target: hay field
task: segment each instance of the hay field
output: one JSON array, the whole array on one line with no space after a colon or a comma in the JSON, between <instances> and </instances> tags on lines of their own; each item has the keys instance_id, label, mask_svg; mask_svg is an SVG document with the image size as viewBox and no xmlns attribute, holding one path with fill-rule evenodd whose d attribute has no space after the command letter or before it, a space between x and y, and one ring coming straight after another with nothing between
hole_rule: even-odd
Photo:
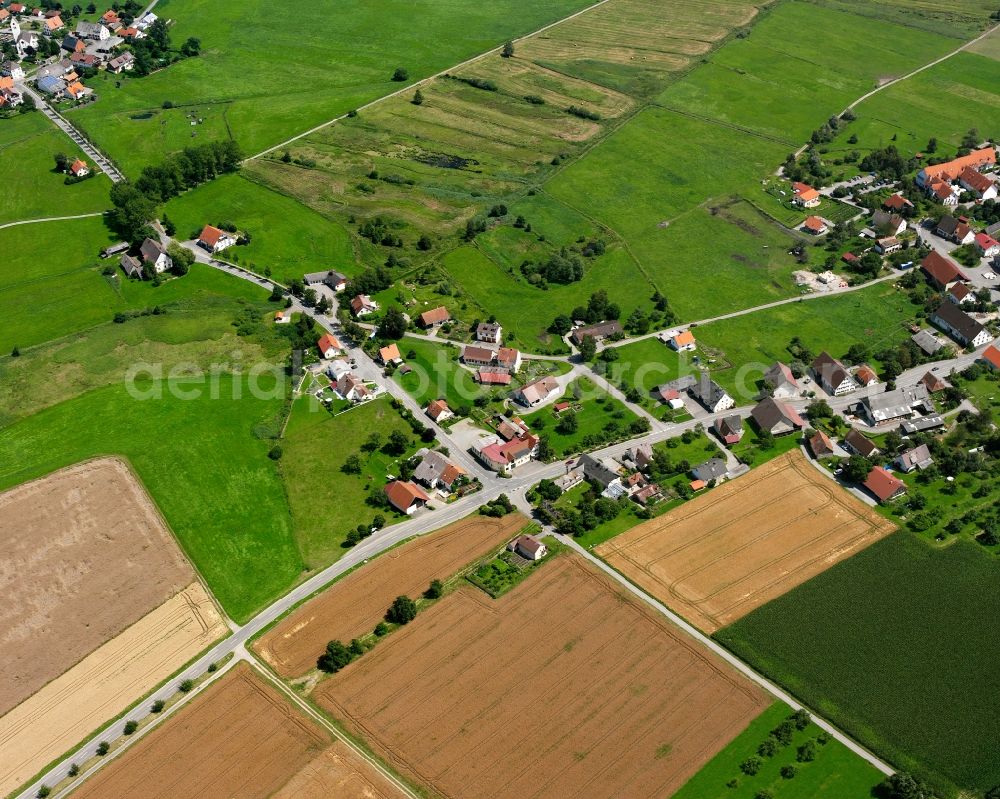
<instances>
[{"instance_id":1,"label":"hay field","mask_svg":"<svg viewBox=\"0 0 1000 799\"><path fill-rule=\"evenodd\" d=\"M270 799L394 799L408 796L369 762L341 741L336 741L295 774L282 788L272 795Z\"/></svg>"},{"instance_id":2,"label":"hay field","mask_svg":"<svg viewBox=\"0 0 1000 799\"><path fill-rule=\"evenodd\" d=\"M666 797L749 724L769 703L758 688L717 660L581 560L567 555L548 565L543 576L529 579L496 602L471 589L455 591L352 665L320 684L313 698L365 739L398 771L445 798L473 795L494 797Z\"/></svg>"},{"instance_id":3,"label":"hay field","mask_svg":"<svg viewBox=\"0 0 1000 799\"><path fill-rule=\"evenodd\" d=\"M797 449L677 509L638 526L596 548L597 553L621 573L705 631L712 633L894 531L894 525L820 473Z\"/></svg>"},{"instance_id":4,"label":"hay field","mask_svg":"<svg viewBox=\"0 0 1000 799\"><path fill-rule=\"evenodd\" d=\"M315 667L316 660L330 639L348 640L370 632L381 619L394 598L402 594L415 597L424 591L433 579L445 579L479 556L513 538L529 521L518 513L499 519L475 516L462 520L386 553L364 567L353 572L295 611L253 645L255 651L283 677L298 676Z\"/></svg>"},{"instance_id":5,"label":"hay field","mask_svg":"<svg viewBox=\"0 0 1000 799\"><path fill-rule=\"evenodd\" d=\"M245 663L240 663L163 726L155 730L81 786L73 796L77 799L135 796L145 799L198 799L205 796L237 796L243 799L263 799L271 795L304 768L331 742L326 732L292 708L281 694Z\"/></svg>"},{"instance_id":6,"label":"hay field","mask_svg":"<svg viewBox=\"0 0 1000 799\"><path fill-rule=\"evenodd\" d=\"M4 653L4 667L0 673L0 713L5 713L81 659L143 617L193 581L194 574L149 497L123 462L113 459L101 459L81 463L0 494L0 585L3 589L0 607L0 646Z\"/></svg>"},{"instance_id":7,"label":"hay field","mask_svg":"<svg viewBox=\"0 0 1000 799\"><path fill-rule=\"evenodd\" d=\"M187 662L227 633L227 627L201 583L195 582L148 614L0 718L0 795L5 795L92 733L97 727L121 713ZM46 657L59 650L55 642L45 637L49 644Z\"/></svg>"}]
</instances>

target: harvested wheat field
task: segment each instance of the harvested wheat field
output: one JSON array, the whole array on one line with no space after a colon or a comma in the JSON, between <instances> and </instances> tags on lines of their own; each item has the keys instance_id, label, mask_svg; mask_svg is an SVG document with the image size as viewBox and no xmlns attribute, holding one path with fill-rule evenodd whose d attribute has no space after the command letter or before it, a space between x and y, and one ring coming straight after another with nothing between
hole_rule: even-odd
<instances>
[{"instance_id":1,"label":"harvested wheat field","mask_svg":"<svg viewBox=\"0 0 1000 799\"><path fill-rule=\"evenodd\" d=\"M495 602L471 587L451 593L351 665L320 684L313 698L373 746L396 770L442 796L523 799L531 797L661 797L670 795L769 704L760 690L656 614L621 592L611 580L574 555L563 555Z\"/></svg>"},{"instance_id":2,"label":"harvested wheat field","mask_svg":"<svg viewBox=\"0 0 1000 799\"><path fill-rule=\"evenodd\" d=\"M349 640L371 631L382 618L393 599L402 594L414 597L422 593L433 579L445 579L479 556L513 538L530 520L519 514L512 514L501 519L473 516L421 537L383 555L344 578L294 612L255 644L255 651L283 677L298 676L314 668L318 657L331 639Z\"/></svg>"},{"instance_id":3,"label":"harvested wheat field","mask_svg":"<svg viewBox=\"0 0 1000 799\"><path fill-rule=\"evenodd\" d=\"M4 713L192 582L194 574L149 498L126 464L112 458L84 462L0 494L0 613L0 650L4 655L4 668L0 671L0 713Z\"/></svg>"},{"instance_id":4,"label":"harvested wheat field","mask_svg":"<svg viewBox=\"0 0 1000 799\"><path fill-rule=\"evenodd\" d=\"M74 794L75 799L125 797L148 799L199 799L206 796L251 799L269 797L310 762L330 744L330 738L322 728L298 713L282 695L242 661L179 713L97 773Z\"/></svg>"},{"instance_id":5,"label":"harvested wheat field","mask_svg":"<svg viewBox=\"0 0 1000 799\"><path fill-rule=\"evenodd\" d=\"M89 655L0 718L0 796L4 796L89 735L98 726L122 712L228 631L214 603L200 583L195 582Z\"/></svg>"},{"instance_id":6,"label":"harvested wheat field","mask_svg":"<svg viewBox=\"0 0 1000 799\"><path fill-rule=\"evenodd\" d=\"M315 758L287 782L282 788L272 795L271 799L401 799L408 795L375 767L342 741L338 740Z\"/></svg>"},{"instance_id":7,"label":"harvested wheat field","mask_svg":"<svg viewBox=\"0 0 1000 799\"><path fill-rule=\"evenodd\" d=\"M896 526L823 475L797 449L660 517L637 526L598 547L596 552L617 570L709 634L718 630L892 532Z\"/></svg>"}]
</instances>

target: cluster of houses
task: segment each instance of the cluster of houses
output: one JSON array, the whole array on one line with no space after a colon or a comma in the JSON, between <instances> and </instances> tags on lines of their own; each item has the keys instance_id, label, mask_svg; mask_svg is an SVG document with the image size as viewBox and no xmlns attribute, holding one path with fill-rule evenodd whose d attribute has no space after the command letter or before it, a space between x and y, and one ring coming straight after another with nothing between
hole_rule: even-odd
<instances>
[{"instance_id":1,"label":"cluster of houses","mask_svg":"<svg viewBox=\"0 0 1000 799\"><path fill-rule=\"evenodd\" d=\"M458 488L471 482L466 471L451 461L441 452L424 448L417 451L411 460L418 461L413 470L411 480L392 480L383 489L391 507L402 513L411 515L431 502L431 493L436 492L445 499Z\"/></svg>"},{"instance_id":2,"label":"cluster of houses","mask_svg":"<svg viewBox=\"0 0 1000 799\"><path fill-rule=\"evenodd\" d=\"M24 79L24 70L17 62L9 61L0 65L0 111L15 108L23 104L23 97L21 92L17 90L15 83Z\"/></svg>"},{"instance_id":3,"label":"cluster of houses","mask_svg":"<svg viewBox=\"0 0 1000 799\"><path fill-rule=\"evenodd\" d=\"M943 331L962 347L976 348L990 342L993 336L982 323L962 310L962 306L974 300L968 277L955 262L934 250L921 261L921 269L932 286L946 295L940 307L930 317L930 322Z\"/></svg>"},{"instance_id":4,"label":"cluster of houses","mask_svg":"<svg viewBox=\"0 0 1000 799\"><path fill-rule=\"evenodd\" d=\"M517 416L499 420L495 426L496 434L483 438L474 449L475 456L487 469L502 474L510 474L513 469L528 462L537 455L539 438L531 432L527 424Z\"/></svg>"},{"instance_id":5,"label":"cluster of houses","mask_svg":"<svg viewBox=\"0 0 1000 799\"><path fill-rule=\"evenodd\" d=\"M510 385L513 376L519 371L522 365L522 357L519 350L512 348L500 346L495 349L476 345L469 345L463 348L461 356L462 363L475 370L476 382L487 385Z\"/></svg>"},{"instance_id":6,"label":"cluster of houses","mask_svg":"<svg viewBox=\"0 0 1000 799\"><path fill-rule=\"evenodd\" d=\"M938 223L934 232L939 236L960 245L973 245L981 257L993 257L1000 254L1000 242L994 237L1000 234L1000 224L996 224L978 232L972 229L968 217L945 214Z\"/></svg>"},{"instance_id":7,"label":"cluster of houses","mask_svg":"<svg viewBox=\"0 0 1000 799\"><path fill-rule=\"evenodd\" d=\"M626 497L643 507L649 507L661 501L664 497L662 490L656 483L651 481L645 472L653 459L652 448L647 444L641 444L627 451L621 461L587 455L581 456L573 470L569 472L563 482L576 483L586 480L601 487L601 496L616 500Z\"/></svg>"},{"instance_id":8,"label":"cluster of houses","mask_svg":"<svg viewBox=\"0 0 1000 799\"><path fill-rule=\"evenodd\" d=\"M344 356L345 350L340 341L333 334L325 333L317 342L317 350L322 358L330 362L326 367L326 373L331 381L331 387L341 399L354 403L360 403L374 398L378 392L372 390L361 377L354 373L353 368L348 360Z\"/></svg>"},{"instance_id":9,"label":"cluster of houses","mask_svg":"<svg viewBox=\"0 0 1000 799\"><path fill-rule=\"evenodd\" d=\"M735 407L735 400L717 383L706 372L702 372L699 376L687 375L668 382L653 390L653 396L676 411L685 406L684 397L687 396L699 403L709 413L716 414Z\"/></svg>"},{"instance_id":10,"label":"cluster of houses","mask_svg":"<svg viewBox=\"0 0 1000 799\"><path fill-rule=\"evenodd\" d=\"M119 263L128 278L143 280L148 273L144 266L148 265L154 274L160 275L174 267L172 259L160 242L148 237L142 242L137 258L126 252L122 252Z\"/></svg>"},{"instance_id":11,"label":"cluster of houses","mask_svg":"<svg viewBox=\"0 0 1000 799\"><path fill-rule=\"evenodd\" d=\"M966 191L979 200L996 199L999 193L995 181L981 170L992 168L996 165L996 151L992 145L976 150L947 162L926 166L919 171L916 177L916 183L933 200L947 206L958 206L961 192Z\"/></svg>"}]
</instances>

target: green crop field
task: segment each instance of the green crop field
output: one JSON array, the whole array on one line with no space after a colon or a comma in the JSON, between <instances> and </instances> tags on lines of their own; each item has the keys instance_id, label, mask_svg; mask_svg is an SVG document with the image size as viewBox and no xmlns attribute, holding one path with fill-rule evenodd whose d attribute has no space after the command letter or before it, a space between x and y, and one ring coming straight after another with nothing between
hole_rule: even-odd
<instances>
[{"instance_id":1,"label":"green crop field","mask_svg":"<svg viewBox=\"0 0 1000 799\"><path fill-rule=\"evenodd\" d=\"M21 352L20 357L0 356L0 426L98 387L120 382L132 364L157 364L166 372L180 364L206 370L214 364L231 364L236 351L241 364L252 364L280 359L287 350L287 342L273 335L274 327L264 328L264 336L237 336L232 321L251 301L263 317L271 308L262 289L198 265L177 286L183 286L188 294L166 304L167 314L136 317L121 325L110 321Z\"/></svg>"},{"instance_id":2,"label":"green crop field","mask_svg":"<svg viewBox=\"0 0 1000 799\"><path fill-rule=\"evenodd\" d=\"M224 375L218 381L218 398L212 399L205 381L180 385L184 389L201 389L200 398L182 399L165 390L162 399L137 400L120 384L97 389L0 429L0 490L98 455L120 455L128 459L216 598L235 620L244 620L295 582L303 568L293 533L286 497L277 468L267 455L272 443L253 434L262 426L272 430L282 413L284 397L255 399L247 384Z\"/></svg>"},{"instance_id":3,"label":"green crop field","mask_svg":"<svg viewBox=\"0 0 1000 799\"><path fill-rule=\"evenodd\" d=\"M336 9L300 1L277 8L261 0L221 6L208 0L166 0L156 8L159 15L175 21L170 34L176 47L193 35L201 40L203 54L142 79L126 77L116 89L119 75L93 81L99 101L71 113L72 118L130 173L189 143L232 135L249 154L266 148L401 87L390 79L397 66L408 70L411 81L426 76L580 9L584 3L562 0L527 6L504 0L484 5L466 0L415 3L392 0L374 5L355 0L339 4ZM207 121L192 126L190 116Z\"/></svg>"},{"instance_id":4,"label":"green crop field","mask_svg":"<svg viewBox=\"0 0 1000 799\"><path fill-rule=\"evenodd\" d=\"M694 332L701 346L709 346L721 363L713 369L713 377L737 399L737 404L744 404L758 394L757 382L776 360L788 362L792 357L786 347L796 335L814 355L826 349L835 357L842 357L853 343L866 343L876 350L898 343L910 334L905 324L914 320L918 309L910 301L905 293L885 283L838 296L795 302L697 327Z\"/></svg>"},{"instance_id":5,"label":"green crop field","mask_svg":"<svg viewBox=\"0 0 1000 799\"><path fill-rule=\"evenodd\" d=\"M183 239L195 238L206 223L231 222L251 237L250 245L231 248L222 255L262 274L268 267L276 279L285 283L306 273L333 269L349 275L356 273L355 258L350 236L343 227L295 201L238 175L228 175L178 196L167 205L166 212L177 228L177 237Z\"/></svg>"},{"instance_id":6,"label":"green crop field","mask_svg":"<svg viewBox=\"0 0 1000 799\"><path fill-rule=\"evenodd\" d=\"M773 799L869 799L873 787L881 782L882 774L833 738L816 746L816 758L804 763L797 759L798 748L810 740L816 741L823 733L814 723L794 732L790 745L778 749L774 757L763 757L760 771L751 777L740 770L740 764L757 755L758 746L769 737L769 733L792 714L791 708L777 701L753 721L747 728L712 759L674 795L671 799L718 799L725 796L734 799L755 799L765 789ZM794 777L781 777L781 770L789 766L795 767Z\"/></svg>"},{"instance_id":7,"label":"green crop field","mask_svg":"<svg viewBox=\"0 0 1000 799\"><path fill-rule=\"evenodd\" d=\"M875 4L868 0L820 0L825 5L878 19L882 19L960 39L972 38L990 23L989 16L996 11L994 0L923 0L882 0Z\"/></svg>"},{"instance_id":8,"label":"green crop field","mask_svg":"<svg viewBox=\"0 0 1000 799\"><path fill-rule=\"evenodd\" d=\"M998 651L994 620L1000 612L1000 594L996 590L996 562L976 545L962 540L944 549L934 549L908 533L897 533L839 564L718 633L716 638L764 673L790 689L800 699L898 767L930 775L945 786L951 784L980 793L1000 782L1000 761L996 757L996 742L1000 736L1000 687L989 675L993 672Z\"/></svg>"},{"instance_id":9,"label":"green crop field","mask_svg":"<svg viewBox=\"0 0 1000 799\"><path fill-rule=\"evenodd\" d=\"M65 175L55 171L54 154L62 153L72 158L84 156L79 148L40 113L28 113L0 120L0 174L4 175L0 189L0 225L7 222L56 216L65 216L104 211L109 205L110 182L102 172L73 185L65 185Z\"/></svg>"},{"instance_id":10,"label":"green crop field","mask_svg":"<svg viewBox=\"0 0 1000 799\"><path fill-rule=\"evenodd\" d=\"M334 416L309 397L301 397L296 400L282 443L284 455L280 463L293 519L296 538L308 568L317 568L337 559L345 550L341 547L348 531L382 513L390 524L399 518L393 511L375 508L364 502L370 493L382 491L388 474L398 475L398 464L414 453L419 445L409 426L391 406L388 398L379 398ZM379 451L370 454L361 452L361 447L372 432L378 432L384 441L397 429L411 436L412 444L403 456L392 456ZM362 454L363 468L361 474L347 474L341 468L349 456L355 453Z\"/></svg>"}]
</instances>

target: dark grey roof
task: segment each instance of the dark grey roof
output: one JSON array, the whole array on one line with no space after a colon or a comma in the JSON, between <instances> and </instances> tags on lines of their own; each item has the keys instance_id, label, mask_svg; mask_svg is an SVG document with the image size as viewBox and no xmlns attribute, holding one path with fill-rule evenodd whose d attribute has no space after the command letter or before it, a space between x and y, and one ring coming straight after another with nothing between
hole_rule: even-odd
<instances>
[{"instance_id":1,"label":"dark grey roof","mask_svg":"<svg viewBox=\"0 0 1000 799\"><path fill-rule=\"evenodd\" d=\"M719 418L716 422L715 426L720 435L725 436L741 432L743 428L743 420L740 415L736 414Z\"/></svg>"},{"instance_id":2,"label":"dark grey roof","mask_svg":"<svg viewBox=\"0 0 1000 799\"><path fill-rule=\"evenodd\" d=\"M121 256L120 265L129 277L143 277L143 272L142 267L139 261L126 253Z\"/></svg>"},{"instance_id":3,"label":"dark grey roof","mask_svg":"<svg viewBox=\"0 0 1000 799\"><path fill-rule=\"evenodd\" d=\"M654 392L661 393L672 390L683 392L693 387L697 382L695 377L690 375L686 375L664 384L658 387Z\"/></svg>"},{"instance_id":4,"label":"dark grey roof","mask_svg":"<svg viewBox=\"0 0 1000 799\"><path fill-rule=\"evenodd\" d=\"M933 410L927 388L922 385L919 385L865 397L862 401L866 413L873 422L878 423L912 415L915 406L920 406L925 410Z\"/></svg>"},{"instance_id":5,"label":"dark grey roof","mask_svg":"<svg viewBox=\"0 0 1000 799\"><path fill-rule=\"evenodd\" d=\"M951 330L964 343L968 343L974 340L984 329L983 325L965 313L954 302L946 301L934 312L932 320Z\"/></svg>"},{"instance_id":6,"label":"dark grey roof","mask_svg":"<svg viewBox=\"0 0 1000 799\"><path fill-rule=\"evenodd\" d=\"M915 419L902 421L900 428L905 434L910 434L944 426L944 421L942 417L938 415L934 415Z\"/></svg>"},{"instance_id":7,"label":"dark grey roof","mask_svg":"<svg viewBox=\"0 0 1000 799\"><path fill-rule=\"evenodd\" d=\"M845 437L844 441L853 451L862 456L869 457L879 451L877 445L855 428L852 428Z\"/></svg>"},{"instance_id":8,"label":"dark grey roof","mask_svg":"<svg viewBox=\"0 0 1000 799\"><path fill-rule=\"evenodd\" d=\"M605 488L612 482L619 477L618 473L614 470L610 468L601 461L589 455L584 455L580 458L579 465L583 467L584 475L586 479L595 481Z\"/></svg>"},{"instance_id":9,"label":"dark grey roof","mask_svg":"<svg viewBox=\"0 0 1000 799\"><path fill-rule=\"evenodd\" d=\"M573 341L578 344L582 342L584 338L589 336L598 339L622 333L623 329L620 323L616 320L612 320L590 325L582 326L573 331L572 336Z\"/></svg>"},{"instance_id":10,"label":"dark grey roof","mask_svg":"<svg viewBox=\"0 0 1000 799\"><path fill-rule=\"evenodd\" d=\"M159 256L166 252L160 243L150 238L146 238L143 242L140 248L140 253L144 261L152 263L156 261Z\"/></svg>"},{"instance_id":11,"label":"dark grey roof","mask_svg":"<svg viewBox=\"0 0 1000 799\"><path fill-rule=\"evenodd\" d=\"M427 452L420 463L413 472L413 479L430 487L441 475L450 464L447 458L439 452L431 450Z\"/></svg>"},{"instance_id":12,"label":"dark grey roof","mask_svg":"<svg viewBox=\"0 0 1000 799\"><path fill-rule=\"evenodd\" d=\"M925 330L921 330L911 336L911 340L922 350L929 355L936 354L944 345L931 331Z\"/></svg>"},{"instance_id":13,"label":"dark grey roof","mask_svg":"<svg viewBox=\"0 0 1000 799\"><path fill-rule=\"evenodd\" d=\"M936 230L942 234L948 236L953 235L959 223L958 219L951 215L944 215L938 223Z\"/></svg>"},{"instance_id":14,"label":"dark grey roof","mask_svg":"<svg viewBox=\"0 0 1000 799\"><path fill-rule=\"evenodd\" d=\"M712 410L722 400L728 396L727 392L718 384L707 376L704 373L699 380L695 381L694 385L690 387L690 392L693 397L709 410Z\"/></svg>"},{"instance_id":15,"label":"dark grey roof","mask_svg":"<svg viewBox=\"0 0 1000 799\"><path fill-rule=\"evenodd\" d=\"M724 460L720 458L713 458L704 462L693 468L691 473L695 478L708 482L712 480L717 480L728 473L728 469Z\"/></svg>"},{"instance_id":16,"label":"dark grey roof","mask_svg":"<svg viewBox=\"0 0 1000 799\"><path fill-rule=\"evenodd\" d=\"M924 468L932 463L932 459L929 448L925 443L900 454L897 460L902 468L909 470L915 467L920 468Z\"/></svg>"},{"instance_id":17,"label":"dark grey roof","mask_svg":"<svg viewBox=\"0 0 1000 799\"><path fill-rule=\"evenodd\" d=\"M751 410L751 416L758 426L763 430L771 431L781 423L793 428L803 427L801 417L789 415L795 411L782 402L771 397L765 397Z\"/></svg>"}]
</instances>

